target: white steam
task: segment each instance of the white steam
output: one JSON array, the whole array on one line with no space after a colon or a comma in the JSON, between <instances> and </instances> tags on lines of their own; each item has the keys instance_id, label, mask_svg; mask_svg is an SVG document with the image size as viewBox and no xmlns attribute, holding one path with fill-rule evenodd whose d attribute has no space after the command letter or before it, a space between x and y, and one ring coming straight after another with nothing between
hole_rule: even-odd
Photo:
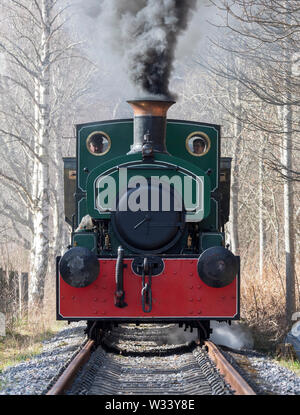
<instances>
[{"instance_id":1,"label":"white steam","mask_svg":"<svg viewBox=\"0 0 300 415\"><path fill-rule=\"evenodd\" d=\"M244 327L237 321L232 321L230 326L227 322L219 322L211 320L210 325L213 331L209 339L217 345L224 346L237 350L253 348L253 340L250 330ZM170 344L179 345L192 342L197 340L197 329L194 328L192 332L188 329L186 330L175 325L168 333L167 337L162 339L162 344Z\"/></svg>"},{"instance_id":2,"label":"white steam","mask_svg":"<svg viewBox=\"0 0 300 415\"><path fill-rule=\"evenodd\" d=\"M211 321L211 328L214 330L210 338L211 341L218 345L221 345L229 347L233 349L240 350L243 348L253 348L253 339L250 331L240 325L238 322L234 321L230 325L225 322L221 322Z\"/></svg>"},{"instance_id":3,"label":"white steam","mask_svg":"<svg viewBox=\"0 0 300 415\"><path fill-rule=\"evenodd\" d=\"M179 345L189 343L196 340L197 338L197 331L195 328L191 333L189 329L185 330L180 327L176 326L168 333L167 342L165 343L170 344Z\"/></svg>"},{"instance_id":4,"label":"white steam","mask_svg":"<svg viewBox=\"0 0 300 415\"><path fill-rule=\"evenodd\" d=\"M135 88L136 93L140 94L169 96L169 82L173 67L178 40L181 34L185 32L197 5L197 0L183 1L179 0L81 0L77 13L77 29L88 41L88 47L93 56L104 69L109 61L111 70L113 66L118 71L126 71Z\"/></svg>"}]
</instances>

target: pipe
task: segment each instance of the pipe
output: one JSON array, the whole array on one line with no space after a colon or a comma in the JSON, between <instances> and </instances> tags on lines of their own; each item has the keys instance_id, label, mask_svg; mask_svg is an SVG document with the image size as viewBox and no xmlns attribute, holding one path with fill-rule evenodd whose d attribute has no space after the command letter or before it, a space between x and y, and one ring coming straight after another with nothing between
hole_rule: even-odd
<instances>
[{"instance_id":1,"label":"pipe","mask_svg":"<svg viewBox=\"0 0 300 415\"><path fill-rule=\"evenodd\" d=\"M175 101L167 100L162 100L143 99L139 100L126 101L131 105L134 113L134 140L129 153L127 154L133 154L141 151L144 143L144 138L146 134L149 135L149 138L153 147L153 152L156 152L168 154L166 146L166 115L169 107L175 103Z\"/></svg>"}]
</instances>

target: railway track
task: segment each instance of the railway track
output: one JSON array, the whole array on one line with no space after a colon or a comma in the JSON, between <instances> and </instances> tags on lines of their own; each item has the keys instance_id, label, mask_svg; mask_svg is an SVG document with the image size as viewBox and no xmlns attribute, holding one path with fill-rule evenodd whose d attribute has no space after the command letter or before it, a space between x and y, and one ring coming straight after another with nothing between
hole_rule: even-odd
<instances>
[{"instance_id":1,"label":"railway track","mask_svg":"<svg viewBox=\"0 0 300 415\"><path fill-rule=\"evenodd\" d=\"M67 394L72 395L224 395L243 394L256 395L250 387L223 356L216 345L208 341L201 347L194 342L184 342L179 338L174 338L175 325L121 325L108 332L103 334L101 343L97 348L93 341L88 341L62 375L48 392L47 395Z\"/></svg>"}]
</instances>

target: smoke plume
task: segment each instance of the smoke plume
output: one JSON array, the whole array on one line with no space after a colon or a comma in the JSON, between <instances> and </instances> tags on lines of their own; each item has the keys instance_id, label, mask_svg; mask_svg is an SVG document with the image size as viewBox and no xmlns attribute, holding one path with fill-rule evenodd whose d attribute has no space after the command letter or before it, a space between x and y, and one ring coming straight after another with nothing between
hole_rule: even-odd
<instances>
[{"instance_id":1,"label":"smoke plume","mask_svg":"<svg viewBox=\"0 0 300 415\"><path fill-rule=\"evenodd\" d=\"M188 23L196 8L197 0L105 0L84 0L81 5L82 11L93 23L94 31L101 31L102 41L108 42L112 50L120 54L125 62L129 77L135 86L139 95L148 95L170 97L169 82L173 67L175 52L179 36L187 29ZM99 42L97 47L101 48Z\"/></svg>"}]
</instances>

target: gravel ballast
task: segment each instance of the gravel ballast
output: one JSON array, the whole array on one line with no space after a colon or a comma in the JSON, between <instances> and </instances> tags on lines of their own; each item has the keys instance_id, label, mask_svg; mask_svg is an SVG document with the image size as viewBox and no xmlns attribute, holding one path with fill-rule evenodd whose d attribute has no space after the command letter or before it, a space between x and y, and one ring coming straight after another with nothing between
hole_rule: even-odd
<instances>
[{"instance_id":1,"label":"gravel ballast","mask_svg":"<svg viewBox=\"0 0 300 415\"><path fill-rule=\"evenodd\" d=\"M0 395L40 395L46 393L48 387L52 380L56 377L59 372L63 370L73 356L79 351L81 346L86 338L84 332L86 325L85 321L77 323L72 323L66 328L57 333L53 338L43 341L43 351L30 360L27 360L14 366L8 367L0 374Z\"/></svg>"},{"instance_id":2,"label":"gravel ballast","mask_svg":"<svg viewBox=\"0 0 300 415\"><path fill-rule=\"evenodd\" d=\"M57 375L65 368L70 360L80 349L86 337L84 330L86 326L84 322L73 323L59 332L49 340L43 342L43 352L31 359L5 369L0 375L0 395L40 395L45 394ZM298 376L292 371L282 367L275 361L264 355L256 353L252 351L244 351L243 353L247 358L255 374L256 392L263 395L275 394L276 395L300 395L300 376Z\"/></svg>"},{"instance_id":3,"label":"gravel ballast","mask_svg":"<svg viewBox=\"0 0 300 415\"><path fill-rule=\"evenodd\" d=\"M274 360L262 355L254 355L250 354L247 356L252 366L256 371L257 375L257 379L259 383L259 388L260 394L290 395L300 395L300 376L298 376L292 371L279 365Z\"/></svg>"}]
</instances>

